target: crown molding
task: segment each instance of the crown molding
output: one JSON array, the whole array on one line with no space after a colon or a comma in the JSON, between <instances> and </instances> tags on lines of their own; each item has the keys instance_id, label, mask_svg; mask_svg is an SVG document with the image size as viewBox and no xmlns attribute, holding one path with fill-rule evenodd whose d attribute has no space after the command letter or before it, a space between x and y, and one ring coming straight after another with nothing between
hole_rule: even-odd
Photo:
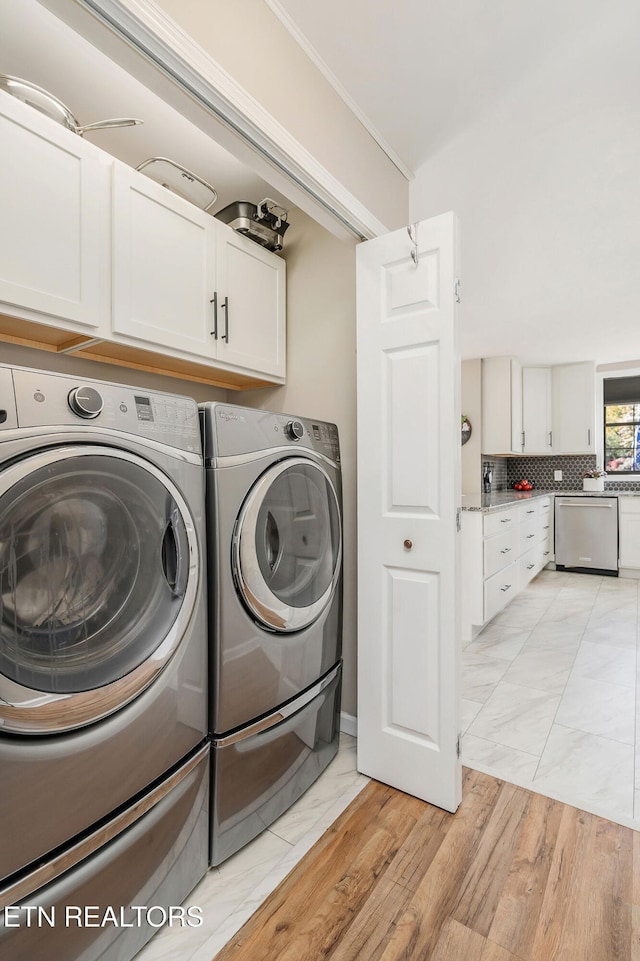
<instances>
[{"instance_id":1,"label":"crown molding","mask_svg":"<svg viewBox=\"0 0 640 961\"><path fill-rule=\"evenodd\" d=\"M77 0L78 4L89 11L169 76L193 97L327 211L359 239L369 239L387 232L388 228L343 185L211 56L152 0Z\"/></svg>"},{"instance_id":2,"label":"crown molding","mask_svg":"<svg viewBox=\"0 0 640 961\"><path fill-rule=\"evenodd\" d=\"M327 81L403 176L409 181L414 180L414 174L389 144L341 83L318 52L278 0L263 0L296 42L320 71Z\"/></svg>"}]
</instances>

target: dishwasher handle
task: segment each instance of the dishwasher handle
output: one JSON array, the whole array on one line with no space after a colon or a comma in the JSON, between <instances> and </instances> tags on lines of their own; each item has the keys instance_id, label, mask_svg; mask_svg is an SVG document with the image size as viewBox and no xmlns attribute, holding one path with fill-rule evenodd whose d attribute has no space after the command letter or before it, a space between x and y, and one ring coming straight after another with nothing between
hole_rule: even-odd
<instances>
[{"instance_id":1,"label":"dishwasher handle","mask_svg":"<svg viewBox=\"0 0 640 961\"><path fill-rule=\"evenodd\" d=\"M613 503L604 504L600 503L594 504L588 504L578 503L570 501L563 501L561 500L557 502L559 507L580 507L578 508L588 507L592 509L596 508L611 509L615 506Z\"/></svg>"}]
</instances>

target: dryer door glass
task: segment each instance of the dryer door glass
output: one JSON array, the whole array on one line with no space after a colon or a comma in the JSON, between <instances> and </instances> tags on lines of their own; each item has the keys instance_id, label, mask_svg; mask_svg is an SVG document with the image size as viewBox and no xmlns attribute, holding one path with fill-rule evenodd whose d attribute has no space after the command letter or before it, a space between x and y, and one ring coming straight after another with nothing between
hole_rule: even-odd
<instances>
[{"instance_id":1,"label":"dryer door glass","mask_svg":"<svg viewBox=\"0 0 640 961\"><path fill-rule=\"evenodd\" d=\"M339 577L341 557L341 538L340 515L337 494L329 476L323 468L303 458L292 458L275 465L261 477L250 493L239 516L234 543L234 572L241 595L255 617L265 626L278 631L300 630L315 621L331 599Z\"/></svg>"},{"instance_id":2,"label":"dryer door glass","mask_svg":"<svg viewBox=\"0 0 640 961\"><path fill-rule=\"evenodd\" d=\"M190 575L191 524L176 499L179 495L164 475L139 457L104 448L75 448L47 452L27 459L4 471L0 479L0 674L24 688L42 692L67 693L94 691L127 676L119 696L126 703L157 674L157 652L171 633L185 600ZM99 697L93 697L96 713L106 713ZM66 709L72 710L72 701L66 700Z\"/></svg>"}]
</instances>

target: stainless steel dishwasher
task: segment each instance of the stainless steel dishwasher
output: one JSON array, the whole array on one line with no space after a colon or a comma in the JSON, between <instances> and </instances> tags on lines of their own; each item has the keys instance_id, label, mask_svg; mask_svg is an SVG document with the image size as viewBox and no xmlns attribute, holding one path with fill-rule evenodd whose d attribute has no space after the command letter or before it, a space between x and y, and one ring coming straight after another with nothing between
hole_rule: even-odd
<instances>
[{"instance_id":1,"label":"stainless steel dishwasher","mask_svg":"<svg viewBox=\"0 0 640 961\"><path fill-rule=\"evenodd\" d=\"M569 569L587 573L602 573L617 576L618 568L618 497L568 496L555 496L555 545L556 567L560 569Z\"/></svg>"}]
</instances>

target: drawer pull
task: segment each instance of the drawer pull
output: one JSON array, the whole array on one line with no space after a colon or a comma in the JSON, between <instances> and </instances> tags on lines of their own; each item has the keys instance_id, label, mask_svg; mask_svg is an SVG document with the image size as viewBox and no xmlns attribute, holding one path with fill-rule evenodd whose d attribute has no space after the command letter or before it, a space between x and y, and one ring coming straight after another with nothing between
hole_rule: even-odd
<instances>
[{"instance_id":1,"label":"drawer pull","mask_svg":"<svg viewBox=\"0 0 640 961\"><path fill-rule=\"evenodd\" d=\"M550 525L543 525L543 530L548 530Z\"/></svg>"},{"instance_id":2,"label":"drawer pull","mask_svg":"<svg viewBox=\"0 0 640 961\"><path fill-rule=\"evenodd\" d=\"M531 570L535 565L532 563L528 565L527 566L527 570Z\"/></svg>"},{"instance_id":3,"label":"drawer pull","mask_svg":"<svg viewBox=\"0 0 640 961\"><path fill-rule=\"evenodd\" d=\"M512 518L504 518L499 522L503 523L507 523L511 522Z\"/></svg>"},{"instance_id":4,"label":"drawer pull","mask_svg":"<svg viewBox=\"0 0 640 961\"><path fill-rule=\"evenodd\" d=\"M548 551L546 552L544 552L544 557L549 556L550 552Z\"/></svg>"},{"instance_id":5,"label":"drawer pull","mask_svg":"<svg viewBox=\"0 0 640 961\"><path fill-rule=\"evenodd\" d=\"M501 554L505 554L511 551L511 548L505 548L500 551Z\"/></svg>"},{"instance_id":6,"label":"drawer pull","mask_svg":"<svg viewBox=\"0 0 640 961\"><path fill-rule=\"evenodd\" d=\"M531 514L535 513L535 509L531 509L526 511L527 514Z\"/></svg>"},{"instance_id":7,"label":"drawer pull","mask_svg":"<svg viewBox=\"0 0 640 961\"><path fill-rule=\"evenodd\" d=\"M530 539L536 536L535 535L533 532L532 534L526 535L526 539Z\"/></svg>"},{"instance_id":8,"label":"drawer pull","mask_svg":"<svg viewBox=\"0 0 640 961\"><path fill-rule=\"evenodd\" d=\"M510 589L512 585L510 584L506 584L508 585L505 585L500 588L501 592L505 592L509 590Z\"/></svg>"},{"instance_id":9,"label":"drawer pull","mask_svg":"<svg viewBox=\"0 0 640 961\"><path fill-rule=\"evenodd\" d=\"M413 542L409 539L405 539L403 543L404 548L407 550L411 550L413 546Z\"/></svg>"}]
</instances>

